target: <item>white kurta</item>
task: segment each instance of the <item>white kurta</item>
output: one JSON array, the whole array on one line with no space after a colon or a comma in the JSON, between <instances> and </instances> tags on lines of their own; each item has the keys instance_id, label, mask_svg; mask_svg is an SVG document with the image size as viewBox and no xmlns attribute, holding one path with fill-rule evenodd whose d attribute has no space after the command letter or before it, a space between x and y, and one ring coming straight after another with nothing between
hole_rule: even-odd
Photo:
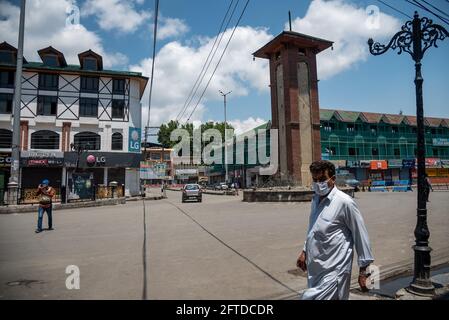
<instances>
[{"instance_id":1,"label":"white kurta","mask_svg":"<svg viewBox=\"0 0 449 320\"><path fill-rule=\"evenodd\" d=\"M313 198L307 238L305 244L306 260L308 276L308 288L302 296L302 300L335 299L344 300L348 299L351 276L354 244L358 255L358 266L363 267L367 266L374 261L371 251L368 234L362 217L356 204L350 196L334 187L330 193L320 202L320 198L317 194Z\"/></svg>"}]
</instances>

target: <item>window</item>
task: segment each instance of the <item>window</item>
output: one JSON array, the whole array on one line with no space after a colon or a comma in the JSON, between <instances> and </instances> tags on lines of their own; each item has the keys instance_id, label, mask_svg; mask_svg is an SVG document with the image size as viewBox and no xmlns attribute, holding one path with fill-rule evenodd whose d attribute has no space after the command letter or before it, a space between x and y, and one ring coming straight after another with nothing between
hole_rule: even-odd
<instances>
[{"instance_id":1,"label":"window","mask_svg":"<svg viewBox=\"0 0 449 320\"><path fill-rule=\"evenodd\" d=\"M326 123L324 127L324 130L330 132L334 130L335 128L335 124L333 123Z\"/></svg>"},{"instance_id":2,"label":"window","mask_svg":"<svg viewBox=\"0 0 449 320\"><path fill-rule=\"evenodd\" d=\"M122 119L124 118L124 114L125 102L124 100L113 100L112 103L112 118L118 118Z\"/></svg>"},{"instance_id":3,"label":"window","mask_svg":"<svg viewBox=\"0 0 449 320\"><path fill-rule=\"evenodd\" d=\"M120 133L117 132L112 135L112 144L111 149L114 150L123 150L123 137L121 133Z\"/></svg>"},{"instance_id":4,"label":"window","mask_svg":"<svg viewBox=\"0 0 449 320\"><path fill-rule=\"evenodd\" d=\"M87 150L100 150L101 146L101 142L100 135L97 134L92 132L80 132L74 136L74 143L76 148L81 147Z\"/></svg>"},{"instance_id":5,"label":"window","mask_svg":"<svg viewBox=\"0 0 449 320\"><path fill-rule=\"evenodd\" d=\"M434 128L431 129L431 134L435 135L436 133L436 129Z\"/></svg>"},{"instance_id":6,"label":"window","mask_svg":"<svg viewBox=\"0 0 449 320\"><path fill-rule=\"evenodd\" d=\"M434 148L432 149L433 153L433 156L438 156L439 155L438 148Z\"/></svg>"},{"instance_id":7,"label":"window","mask_svg":"<svg viewBox=\"0 0 449 320\"><path fill-rule=\"evenodd\" d=\"M79 116L82 117L95 117L95 119L98 115L98 99L90 98L80 98L79 111Z\"/></svg>"},{"instance_id":8,"label":"window","mask_svg":"<svg viewBox=\"0 0 449 320\"><path fill-rule=\"evenodd\" d=\"M415 127L412 128L412 133L417 133L417 128Z\"/></svg>"},{"instance_id":9,"label":"window","mask_svg":"<svg viewBox=\"0 0 449 320\"><path fill-rule=\"evenodd\" d=\"M0 148L8 148L8 149L12 147L12 131L4 129L0 129Z\"/></svg>"},{"instance_id":10,"label":"window","mask_svg":"<svg viewBox=\"0 0 449 320\"><path fill-rule=\"evenodd\" d=\"M125 79L113 79L113 89L112 93L115 94L124 94L125 92Z\"/></svg>"},{"instance_id":11,"label":"window","mask_svg":"<svg viewBox=\"0 0 449 320\"><path fill-rule=\"evenodd\" d=\"M14 64L16 63L15 58L15 56L13 52L11 51L0 51L0 63L10 64Z\"/></svg>"},{"instance_id":12,"label":"window","mask_svg":"<svg viewBox=\"0 0 449 320\"><path fill-rule=\"evenodd\" d=\"M59 78L58 74L39 74L39 89L50 90L58 90L58 82Z\"/></svg>"},{"instance_id":13,"label":"window","mask_svg":"<svg viewBox=\"0 0 449 320\"><path fill-rule=\"evenodd\" d=\"M163 160L168 161L170 161L171 157L170 159L170 153L169 152L165 152L164 155L164 156Z\"/></svg>"},{"instance_id":14,"label":"window","mask_svg":"<svg viewBox=\"0 0 449 320\"><path fill-rule=\"evenodd\" d=\"M370 126L371 133L373 134L377 134L377 127L375 126Z\"/></svg>"},{"instance_id":15,"label":"window","mask_svg":"<svg viewBox=\"0 0 449 320\"><path fill-rule=\"evenodd\" d=\"M57 97L55 96L38 96L37 115L51 116L55 116L57 111Z\"/></svg>"},{"instance_id":16,"label":"window","mask_svg":"<svg viewBox=\"0 0 449 320\"><path fill-rule=\"evenodd\" d=\"M13 94L0 94L0 114L11 114L12 112L13 98Z\"/></svg>"},{"instance_id":17,"label":"window","mask_svg":"<svg viewBox=\"0 0 449 320\"><path fill-rule=\"evenodd\" d=\"M352 124L347 124L347 132L354 132L354 125Z\"/></svg>"},{"instance_id":18,"label":"window","mask_svg":"<svg viewBox=\"0 0 449 320\"><path fill-rule=\"evenodd\" d=\"M95 58L84 58L83 61L83 69L88 70L98 70L97 61Z\"/></svg>"},{"instance_id":19,"label":"window","mask_svg":"<svg viewBox=\"0 0 449 320\"><path fill-rule=\"evenodd\" d=\"M59 65L58 57L55 55L47 55L43 56L42 60L44 64L44 65L54 67L58 67Z\"/></svg>"},{"instance_id":20,"label":"window","mask_svg":"<svg viewBox=\"0 0 449 320\"><path fill-rule=\"evenodd\" d=\"M42 131L37 131L31 134L31 149L59 149L59 136L60 135L55 132L47 130L40 130Z\"/></svg>"},{"instance_id":21,"label":"window","mask_svg":"<svg viewBox=\"0 0 449 320\"><path fill-rule=\"evenodd\" d=\"M358 151L356 148L348 148L348 152L349 156L357 156L358 154L357 150Z\"/></svg>"},{"instance_id":22,"label":"window","mask_svg":"<svg viewBox=\"0 0 449 320\"><path fill-rule=\"evenodd\" d=\"M98 93L99 85L99 78L97 77L83 77L82 75L81 80L81 92L87 92L94 93Z\"/></svg>"},{"instance_id":23,"label":"window","mask_svg":"<svg viewBox=\"0 0 449 320\"><path fill-rule=\"evenodd\" d=\"M378 149L376 148L372 148L372 155L374 156L378 156L379 154Z\"/></svg>"},{"instance_id":24,"label":"window","mask_svg":"<svg viewBox=\"0 0 449 320\"><path fill-rule=\"evenodd\" d=\"M14 87L15 73L14 71L1 71L0 74L0 87L7 88L12 88Z\"/></svg>"},{"instance_id":25,"label":"window","mask_svg":"<svg viewBox=\"0 0 449 320\"><path fill-rule=\"evenodd\" d=\"M152 152L150 155L150 159L153 160L160 161L161 159L161 154L158 152Z\"/></svg>"},{"instance_id":26,"label":"window","mask_svg":"<svg viewBox=\"0 0 449 320\"><path fill-rule=\"evenodd\" d=\"M336 148L334 147L330 147L330 155L336 155Z\"/></svg>"},{"instance_id":27,"label":"window","mask_svg":"<svg viewBox=\"0 0 449 320\"><path fill-rule=\"evenodd\" d=\"M392 127L392 133L398 133L399 132L399 128L397 127Z\"/></svg>"},{"instance_id":28,"label":"window","mask_svg":"<svg viewBox=\"0 0 449 320\"><path fill-rule=\"evenodd\" d=\"M400 155L400 149L395 148L394 151L394 156L399 157Z\"/></svg>"}]
</instances>

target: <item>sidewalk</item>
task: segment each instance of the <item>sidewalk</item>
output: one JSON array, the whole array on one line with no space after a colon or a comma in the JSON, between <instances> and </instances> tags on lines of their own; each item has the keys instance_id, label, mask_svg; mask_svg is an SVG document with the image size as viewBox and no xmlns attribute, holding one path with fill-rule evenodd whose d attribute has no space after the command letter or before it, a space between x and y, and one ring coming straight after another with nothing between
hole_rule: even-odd
<instances>
[{"instance_id":1,"label":"sidewalk","mask_svg":"<svg viewBox=\"0 0 449 320\"><path fill-rule=\"evenodd\" d=\"M53 203L53 210L59 210L70 209L83 208L105 206L112 206L121 204L125 204L130 201L149 200L159 200L165 198L161 195L148 195L144 198L139 196L133 197L123 197L111 199L106 199L91 201L80 202L64 203L66 204L58 203ZM38 204L25 204L23 205L6 205L0 207L0 214L6 214L23 213L36 212L38 208Z\"/></svg>"}]
</instances>

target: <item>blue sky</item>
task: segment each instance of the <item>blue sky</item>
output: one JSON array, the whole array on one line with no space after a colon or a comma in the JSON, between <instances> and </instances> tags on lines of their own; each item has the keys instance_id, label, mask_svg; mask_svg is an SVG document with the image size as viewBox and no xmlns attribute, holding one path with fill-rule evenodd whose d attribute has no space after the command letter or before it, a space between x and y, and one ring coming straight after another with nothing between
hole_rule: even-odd
<instances>
[{"instance_id":1,"label":"blue sky","mask_svg":"<svg viewBox=\"0 0 449 320\"><path fill-rule=\"evenodd\" d=\"M366 30L362 31L347 21L354 19L354 23L364 23L360 18L360 12L370 5L377 5L386 20L381 20L379 28L371 35L385 44L408 18L374 0L341 0L333 1L317 0L311 1L301 0L251 0L240 26L248 29L238 29L231 43L230 53L225 56L210 87L191 119L199 121L223 120L223 103L217 89L234 90L228 101L228 117L235 125L243 130L271 118L266 61L252 62L251 54L257 47L284 30L291 9L295 31L324 37L336 42L335 50L326 54L319 69L320 107L375 112L415 114L414 67L411 57L407 54L398 55L392 51L376 58L367 54L366 41L371 34ZM82 30L57 31L66 18L65 9L71 0L28 0L27 21L30 25L26 35L25 56L30 60L36 60L35 49L52 45L65 53L69 60L88 46L106 56L106 66L111 69L129 69L141 71L148 76L151 70L152 31L154 0L87 0L74 2L80 9ZM151 115L152 125L175 118L183 104L206 56L204 54L215 36L230 0L197 0L193 1L171 0L160 0L160 30L166 33L163 39L158 39L157 46L154 111ZM439 42L439 48L429 49L423 62L425 112L426 116L449 117L449 39ZM0 30L3 40L16 44L16 32L13 28L19 1L0 1ZM384 0L390 4L412 16L416 8L404 0ZM449 13L449 3L445 0L431 0L435 5ZM449 29L448 25L431 16L434 21ZM239 13L245 1L241 0L236 12ZM33 25L42 25L42 31L37 30ZM148 103L146 95L142 101L145 107ZM231 30L223 39L224 44Z\"/></svg>"}]
</instances>

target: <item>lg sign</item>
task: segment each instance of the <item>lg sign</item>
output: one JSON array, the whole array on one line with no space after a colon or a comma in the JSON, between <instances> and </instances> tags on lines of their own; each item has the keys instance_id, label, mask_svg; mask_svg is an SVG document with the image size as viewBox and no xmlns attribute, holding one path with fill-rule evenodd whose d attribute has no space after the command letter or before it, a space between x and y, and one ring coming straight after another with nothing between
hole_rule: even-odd
<instances>
[{"instance_id":1,"label":"lg sign","mask_svg":"<svg viewBox=\"0 0 449 320\"><path fill-rule=\"evenodd\" d=\"M106 157L102 156L99 156L97 157L93 155L88 155L86 159L87 164L91 166L96 165L105 165L106 163Z\"/></svg>"}]
</instances>

